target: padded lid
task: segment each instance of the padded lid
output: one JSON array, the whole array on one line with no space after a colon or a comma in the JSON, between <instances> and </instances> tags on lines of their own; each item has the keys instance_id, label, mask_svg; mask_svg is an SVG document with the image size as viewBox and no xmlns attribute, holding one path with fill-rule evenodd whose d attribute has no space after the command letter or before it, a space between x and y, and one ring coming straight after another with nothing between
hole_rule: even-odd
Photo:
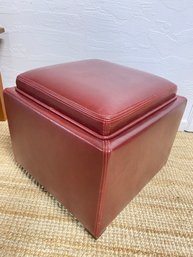
<instances>
[{"instance_id":1,"label":"padded lid","mask_svg":"<svg viewBox=\"0 0 193 257\"><path fill-rule=\"evenodd\" d=\"M81 126L103 136L108 136L114 134L135 123L171 102L176 98L176 85L164 79L157 76L123 66L100 60L86 60L61 64L40 68L23 73L18 76L16 83L17 84L16 91L23 93L39 103L66 117L66 116Z\"/></svg>"}]
</instances>

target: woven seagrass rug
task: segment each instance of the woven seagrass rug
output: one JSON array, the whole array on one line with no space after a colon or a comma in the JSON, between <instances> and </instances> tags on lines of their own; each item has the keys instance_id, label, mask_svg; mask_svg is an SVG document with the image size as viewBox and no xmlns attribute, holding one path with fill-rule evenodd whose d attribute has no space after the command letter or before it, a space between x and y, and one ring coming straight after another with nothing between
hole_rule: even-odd
<instances>
[{"instance_id":1,"label":"woven seagrass rug","mask_svg":"<svg viewBox=\"0 0 193 257\"><path fill-rule=\"evenodd\" d=\"M106 230L102 236L96 241L85 231L82 225L62 206L48 193L25 171L14 162L8 129L6 122L0 122L0 257L28 256L55 257L63 256L90 257L155 256L193 256L193 134L181 132L178 133L171 153L167 164L118 216Z\"/></svg>"}]
</instances>

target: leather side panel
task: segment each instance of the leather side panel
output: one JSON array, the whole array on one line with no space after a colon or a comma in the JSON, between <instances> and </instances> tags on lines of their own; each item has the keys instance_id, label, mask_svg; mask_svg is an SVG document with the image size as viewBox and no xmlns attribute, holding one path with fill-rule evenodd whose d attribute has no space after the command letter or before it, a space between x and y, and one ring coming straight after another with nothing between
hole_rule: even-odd
<instances>
[{"instance_id":1,"label":"leather side panel","mask_svg":"<svg viewBox=\"0 0 193 257\"><path fill-rule=\"evenodd\" d=\"M120 212L139 192L162 167L166 163L184 110L186 103L186 99L182 97L178 97L176 101L156 114L152 115L152 117L142 122L132 129L131 129L121 136L111 140L110 144L111 149L111 153L108 165L106 177L107 182L104 194L102 213L102 217L99 232L99 236L104 229Z\"/></svg>"},{"instance_id":2,"label":"leather side panel","mask_svg":"<svg viewBox=\"0 0 193 257\"><path fill-rule=\"evenodd\" d=\"M70 130L70 125L66 123L66 127L60 124L60 118L29 100L27 100L12 89L6 89L4 92L13 149L16 161L32 174L48 191L79 219L84 226L92 233L94 233L98 203L99 188L101 183L101 177L103 158L102 150L100 149L100 145L86 135L82 136L82 132L78 131Z\"/></svg>"}]
</instances>

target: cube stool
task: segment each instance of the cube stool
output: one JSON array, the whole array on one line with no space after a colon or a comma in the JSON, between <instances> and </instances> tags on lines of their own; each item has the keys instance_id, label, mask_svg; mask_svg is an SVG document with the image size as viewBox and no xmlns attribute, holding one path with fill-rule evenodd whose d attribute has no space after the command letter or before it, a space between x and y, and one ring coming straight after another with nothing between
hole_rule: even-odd
<instances>
[{"instance_id":1,"label":"cube stool","mask_svg":"<svg viewBox=\"0 0 193 257\"><path fill-rule=\"evenodd\" d=\"M55 65L32 70L19 75L16 81L16 87L4 89L4 94L10 132L15 159L20 164L79 220L90 233L96 238L100 236L107 226L160 169L166 163L186 104L186 98L176 95L177 88L175 84L157 76L119 65L100 60L86 60Z\"/></svg>"}]
</instances>

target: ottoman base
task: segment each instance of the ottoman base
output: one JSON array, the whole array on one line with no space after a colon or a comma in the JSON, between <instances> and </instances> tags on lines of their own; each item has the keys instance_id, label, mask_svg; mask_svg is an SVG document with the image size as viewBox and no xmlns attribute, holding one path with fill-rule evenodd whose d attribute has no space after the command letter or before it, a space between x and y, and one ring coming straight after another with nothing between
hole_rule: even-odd
<instances>
[{"instance_id":1,"label":"ottoman base","mask_svg":"<svg viewBox=\"0 0 193 257\"><path fill-rule=\"evenodd\" d=\"M14 154L16 161L32 174L37 181L41 184L75 216L95 238L99 237L108 225L131 200L161 168L166 162L170 152L186 103L185 98L179 97L174 101L137 124L111 139L103 140L92 135L27 98L16 92L14 88L9 88L4 91L7 112Z\"/></svg>"}]
</instances>

